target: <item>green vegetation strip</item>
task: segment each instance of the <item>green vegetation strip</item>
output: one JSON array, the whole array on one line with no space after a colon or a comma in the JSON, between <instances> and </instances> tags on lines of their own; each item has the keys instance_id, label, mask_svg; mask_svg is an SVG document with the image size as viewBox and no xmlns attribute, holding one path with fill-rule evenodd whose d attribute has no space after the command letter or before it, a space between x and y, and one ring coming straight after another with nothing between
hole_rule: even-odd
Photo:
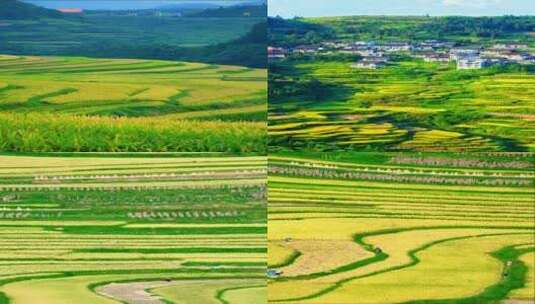
<instances>
[{"instance_id":1,"label":"green vegetation strip","mask_svg":"<svg viewBox=\"0 0 535 304\"><path fill-rule=\"evenodd\" d=\"M50 231L60 231L66 234L86 234L109 235L216 235L249 234L263 234L267 233L267 227L258 227L254 226L248 227L226 227L222 226L216 227L184 227L162 228L124 228L120 226L70 226L68 227L44 227L45 230Z\"/></svg>"},{"instance_id":2,"label":"green vegetation strip","mask_svg":"<svg viewBox=\"0 0 535 304\"><path fill-rule=\"evenodd\" d=\"M278 264L270 265L268 266L271 268L282 268L290 265L294 263L302 254L302 253L296 250L293 250L291 254L285 258L286 259Z\"/></svg>"},{"instance_id":3,"label":"green vegetation strip","mask_svg":"<svg viewBox=\"0 0 535 304\"><path fill-rule=\"evenodd\" d=\"M189 261L181 264L183 265L181 266L196 267L209 267L228 266L241 266L239 267L248 266L266 266L266 262L203 262Z\"/></svg>"},{"instance_id":4,"label":"green vegetation strip","mask_svg":"<svg viewBox=\"0 0 535 304\"><path fill-rule=\"evenodd\" d=\"M72 252L85 253L134 253L153 254L176 253L266 253L268 248L262 247L245 247L241 248L223 247L184 247L180 248L174 247L168 248L89 248L77 249Z\"/></svg>"}]
</instances>

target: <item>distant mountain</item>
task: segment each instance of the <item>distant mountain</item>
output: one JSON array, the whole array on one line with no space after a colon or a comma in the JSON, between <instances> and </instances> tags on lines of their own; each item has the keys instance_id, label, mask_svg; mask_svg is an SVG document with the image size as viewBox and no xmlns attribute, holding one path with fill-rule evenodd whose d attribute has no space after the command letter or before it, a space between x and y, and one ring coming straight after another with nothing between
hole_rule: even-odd
<instances>
[{"instance_id":1,"label":"distant mountain","mask_svg":"<svg viewBox=\"0 0 535 304\"><path fill-rule=\"evenodd\" d=\"M261 22L254 26L249 33L238 39L228 42L201 48L181 49L180 59L184 60L210 62L218 64L223 64L238 65L259 68L267 68L267 50L266 46L267 42L267 22Z\"/></svg>"},{"instance_id":2,"label":"distant mountain","mask_svg":"<svg viewBox=\"0 0 535 304\"><path fill-rule=\"evenodd\" d=\"M267 0L259 0L255 1L253 0L251 1L244 2L234 5L237 6L258 6L267 5Z\"/></svg>"},{"instance_id":3,"label":"distant mountain","mask_svg":"<svg viewBox=\"0 0 535 304\"><path fill-rule=\"evenodd\" d=\"M170 11L191 10L197 10L214 9L218 8L221 6L211 3L204 3L200 2L202 3L183 3L169 4L161 6L160 5L157 9Z\"/></svg>"},{"instance_id":4,"label":"distant mountain","mask_svg":"<svg viewBox=\"0 0 535 304\"><path fill-rule=\"evenodd\" d=\"M36 6L32 4L26 3L16 0L0 0L0 19L19 20L24 19L47 18L61 18L63 14L55 10L48 9Z\"/></svg>"},{"instance_id":5,"label":"distant mountain","mask_svg":"<svg viewBox=\"0 0 535 304\"><path fill-rule=\"evenodd\" d=\"M240 4L228 7L221 7L214 9L206 9L202 11L198 12L193 12L187 16L194 17L267 17L267 5L263 4L259 5L250 5Z\"/></svg>"}]
</instances>

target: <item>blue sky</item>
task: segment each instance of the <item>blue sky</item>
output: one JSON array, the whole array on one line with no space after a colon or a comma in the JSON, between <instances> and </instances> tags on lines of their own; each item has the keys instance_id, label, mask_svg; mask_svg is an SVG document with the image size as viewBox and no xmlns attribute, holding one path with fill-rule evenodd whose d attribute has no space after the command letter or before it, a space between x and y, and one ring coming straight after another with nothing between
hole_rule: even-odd
<instances>
[{"instance_id":1,"label":"blue sky","mask_svg":"<svg viewBox=\"0 0 535 304\"><path fill-rule=\"evenodd\" d=\"M295 17L293 16L309 17L332 16L365 15L424 15L428 14L433 16L450 15L483 16L510 15L535 15L535 0L269 0L269 16Z\"/></svg>"},{"instance_id":2,"label":"blue sky","mask_svg":"<svg viewBox=\"0 0 535 304\"><path fill-rule=\"evenodd\" d=\"M189 3L209 3L221 5L226 5L235 4L246 0L23 0L23 1L50 8L73 7L79 7L85 9L144 9L153 8L168 4Z\"/></svg>"}]
</instances>

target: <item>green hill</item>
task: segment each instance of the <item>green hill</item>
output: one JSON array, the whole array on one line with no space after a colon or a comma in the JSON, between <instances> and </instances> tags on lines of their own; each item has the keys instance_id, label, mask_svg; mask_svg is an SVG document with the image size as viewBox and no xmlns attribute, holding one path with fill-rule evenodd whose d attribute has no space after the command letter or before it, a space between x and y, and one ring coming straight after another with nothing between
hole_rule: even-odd
<instances>
[{"instance_id":1,"label":"green hill","mask_svg":"<svg viewBox=\"0 0 535 304\"><path fill-rule=\"evenodd\" d=\"M126 58L192 61L209 63L243 65L250 67L266 67L265 24L260 36L256 32L263 27L254 26L259 23L265 23L265 15L256 18L253 13L250 17L190 17L180 18L168 15L145 15L139 12L131 15L123 15L88 12L82 15L73 16L14 0L0 0L0 20L7 20L0 29L0 54L55 56L83 56L105 58ZM247 41L254 34L263 41L259 42Z\"/></svg>"},{"instance_id":2,"label":"green hill","mask_svg":"<svg viewBox=\"0 0 535 304\"><path fill-rule=\"evenodd\" d=\"M216 9L206 9L202 11L194 13L187 15L193 17L267 17L267 5L263 5L245 5L226 7L220 7Z\"/></svg>"},{"instance_id":3,"label":"green hill","mask_svg":"<svg viewBox=\"0 0 535 304\"><path fill-rule=\"evenodd\" d=\"M60 18L64 15L57 11L49 9L43 8L16 0L1 0L0 11L0 19L17 20L25 19L46 18Z\"/></svg>"}]
</instances>

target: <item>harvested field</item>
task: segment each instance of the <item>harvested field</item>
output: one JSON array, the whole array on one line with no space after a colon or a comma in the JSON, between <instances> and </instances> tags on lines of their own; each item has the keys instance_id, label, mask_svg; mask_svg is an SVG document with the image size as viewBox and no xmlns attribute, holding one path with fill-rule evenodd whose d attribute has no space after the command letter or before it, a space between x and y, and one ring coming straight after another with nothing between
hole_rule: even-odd
<instances>
[{"instance_id":1,"label":"harvested field","mask_svg":"<svg viewBox=\"0 0 535 304\"><path fill-rule=\"evenodd\" d=\"M268 281L269 303L346 303L350 304L483 303L526 300L531 296L534 243L535 226L534 184L532 155L527 154L379 153L312 153L284 152L269 157L269 202L268 206L269 228L268 237L270 254L268 265L281 271L281 275Z\"/></svg>"}]
</instances>

